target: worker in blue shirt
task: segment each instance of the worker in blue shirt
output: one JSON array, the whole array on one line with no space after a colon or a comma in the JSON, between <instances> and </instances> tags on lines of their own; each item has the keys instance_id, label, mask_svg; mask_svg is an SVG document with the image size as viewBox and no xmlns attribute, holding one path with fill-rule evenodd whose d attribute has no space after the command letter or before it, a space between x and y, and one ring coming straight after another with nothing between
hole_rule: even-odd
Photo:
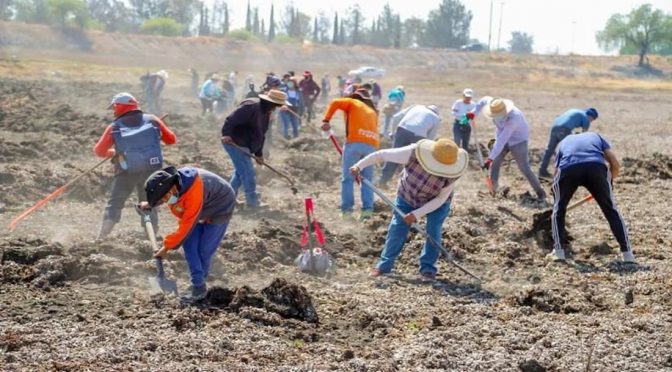
<instances>
[{"instance_id":1,"label":"worker in blue shirt","mask_svg":"<svg viewBox=\"0 0 672 372\"><path fill-rule=\"evenodd\" d=\"M547 148L539 169L539 177L551 178L551 174L547 170L549 164L552 156L558 144L566 137L578 128L582 128L582 132L587 132L592 121L598 119L598 111L594 108L590 108L586 110L571 109L556 118L553 123Z\"/></svg>"}]
</instances>

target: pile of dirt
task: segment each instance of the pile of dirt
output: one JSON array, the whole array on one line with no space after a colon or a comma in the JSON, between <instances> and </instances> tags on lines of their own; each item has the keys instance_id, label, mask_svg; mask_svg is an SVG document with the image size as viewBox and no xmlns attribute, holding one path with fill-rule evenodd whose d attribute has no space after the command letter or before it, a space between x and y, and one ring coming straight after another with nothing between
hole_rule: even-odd
<instances>
[{"instance_id":1,"label":"pile of dirt","mask_svg":"<svg viewBox=\"0 0 672 372\"><path fill-rule=\"evenodd\" d=\"M205 301L208 306L227 309L255 321L270 325L278 325L274 313L285 319L295 319L309 323L319 324L319 317L313 305L313 301L305 287L290 283L283 279L275 278L271 284L260 291L256 291L247 286L231 289L220 287L214 287L208 290ZM261 312L253 309L264 309Z\"/></svg>"},{"instance_id":2,"label":"pile of dirt","mask_svg":"<svg viewBox=\"0 0 672 372\"><path fill-rule=\"evenodd\" d=\"M657 152L650 155L642 156L638 158L631 158L627 157L622 160L622 173L619 182L638 184L644 183L656 179L667 180L672 179L672 157Z\"/></svg>"}]
</instances>

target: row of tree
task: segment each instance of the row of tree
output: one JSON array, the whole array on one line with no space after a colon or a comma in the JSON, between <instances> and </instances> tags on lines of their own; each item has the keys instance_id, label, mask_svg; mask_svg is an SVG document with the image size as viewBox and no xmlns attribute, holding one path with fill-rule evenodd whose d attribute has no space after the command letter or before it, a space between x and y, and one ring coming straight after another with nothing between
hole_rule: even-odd
<instances>
[{"instance_id":1,"label":"row of tree","mask_svg":"<svg viewBox=\"0 0 672 372\"><path fill-rule=\"evenodd\" d=\"M272 5L268 19L259 13L259 9L248 4L244 30L231 30L230 8L225 0L216 0L208 6L199 0L0 0L0 19L86 28L95 28L110 32L139 32L159 34L168 36L183 35L224 35L232 33L238 37L255 38L271 41L279 39L311 40L316 43L326 43L354 45L363 44L385 47L441 47L454 48L470 42L469 38L472 15L459 0L442 0L436 9L432 10L425 19L415 17L402 20L401 15L386 4L379 15L370 19L366 18L357 4L341 13L329 14L322 12L313 17L290 5L279 11Z\"/></svg>"}]
</instances>

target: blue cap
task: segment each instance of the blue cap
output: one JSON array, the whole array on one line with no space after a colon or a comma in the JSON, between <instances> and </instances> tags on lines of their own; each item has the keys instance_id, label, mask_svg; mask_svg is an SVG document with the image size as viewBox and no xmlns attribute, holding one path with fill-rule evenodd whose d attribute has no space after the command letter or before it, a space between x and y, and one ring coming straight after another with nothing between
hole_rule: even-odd
<instances>
[{"instance_id":1,"label":"blue cap","mask_svg":"<svg viewBox=\"0 0 672 372\"><path fill-rule=\"evenodd\" d=\"M594 119L597 119L598 117L598 111L594 108L590 108L586 110L586 115L590 116Z\"/></svg>"}]
</instances>

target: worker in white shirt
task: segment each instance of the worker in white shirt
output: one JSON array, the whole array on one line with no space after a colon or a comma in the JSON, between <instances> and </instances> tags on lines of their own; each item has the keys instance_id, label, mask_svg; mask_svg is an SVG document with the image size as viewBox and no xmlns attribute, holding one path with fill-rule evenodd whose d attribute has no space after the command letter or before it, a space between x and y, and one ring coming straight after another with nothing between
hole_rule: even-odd
<instances>
[{"instance_id":1,"label":"worker in white shirt","mask_svg":"<svg viewBox=\"0 0 672 372\"><path fill-rule=\"evenodd\" d=\"M433 140L436 138L441 120L438 107L435 105L412 105L396 114L392 117L392 130L390 135L394 134L394 141L393 148L398 148L413 144L423 139L429 139ZM384 165L379 183L383 188L386 184L394 175L400 164L392 162L388 162Z\"/></svg>"},{"instance_id":2,"label":"worker in white shirt","mask_svg":"<svg viewBox=\"0 0 672 372\"><path fill-rule=\"evenodd\" d=\"M471 132L471 121L467 120L463 120L465 114L471 111L475 108L475 103L472 102L473 93L472 89L467 88L463 90L462 98L455 101L452 107L452 114L454 118L453 128L454 142L460 147L468 151Z\"/></svg>"}]
</instances>

